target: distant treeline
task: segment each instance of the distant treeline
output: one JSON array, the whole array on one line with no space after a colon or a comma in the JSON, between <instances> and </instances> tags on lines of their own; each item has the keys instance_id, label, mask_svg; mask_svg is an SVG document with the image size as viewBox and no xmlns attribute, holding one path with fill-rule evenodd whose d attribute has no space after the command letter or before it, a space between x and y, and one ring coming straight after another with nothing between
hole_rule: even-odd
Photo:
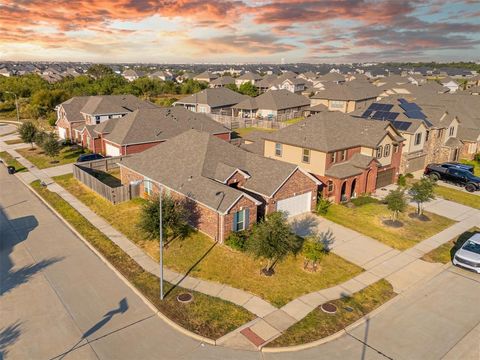
<instances>
[{"instance_id":1,"label":"distant treeline","mask_svg":"<svg viewBox=\"0 0 480 360\"><path fill-rule=\"evenodd\" d=\"M58 82L52 83L47 82L38 75L30 74L21 76L5 77L0 76L0 113L12 113L16 110L13 93L19 97L21 117L35 119L48 119L51 124L55 121L54 109L60 103L74 96L125 94L132 94L141 98L159 103L161 105L168 105L175 100L175 95L183 95L195 93L207 87L206 83L190 80L178 84L172 81L165 81L143 77L130 82L120 75L114 73L109 67L94 65L88 70L87 74L75 77L67 77Z\"/></svg>"},{"instance_id":2,"label":"distant treeline","mask_svg":"<svg viewBox=\"0 0 480 360\"><path fill-rule=\"evenodd\" d=\"M462 69L480 72L480 64L472 62L451 62L447 63L427 62L407 62L403 63L387 63L383 65L394 67L403 67L403 68L407 67L420 68L422 67L434 69L449 68L453 68Z\"/></svg>"}]
</instances>

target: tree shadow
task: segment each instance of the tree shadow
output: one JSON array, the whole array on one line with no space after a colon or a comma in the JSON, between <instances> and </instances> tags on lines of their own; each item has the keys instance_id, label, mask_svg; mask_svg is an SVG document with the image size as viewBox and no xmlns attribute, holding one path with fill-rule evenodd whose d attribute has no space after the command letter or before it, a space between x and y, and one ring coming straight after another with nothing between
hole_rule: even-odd
<instances>
[{"instance_id":1,"label":"tree shadow","mask_svg":"<svg viewBox=\"0 0 480 360\"><path fill-rule=\"evenodd\" d=\"M17 321L5 327L0 330L0 360L5 359L8 352L7 348L12 345L17 341L21 334L21 322Z\"/></svg>"},{"instance_id":2,"label":"tree shadow","mask_svg":"<svg viewBox=\"0 0 480 360\"><path fill-rule=\"evenodd\" d=\"M318 241L323 245L323 248L325 252L330 252L335 241L335 237L332 230L328 229L329 230L321 232L316 236L318 237Z\"/></svg>"},{"instance_id":3,"label":"tree shadow","mask_svg":"<svg viewBox=\"0 0 480 360\"><path fill-rule=\"evenodd\" d=\"M303 237L312 235L316 234L319 221L315 215L309 214L300 218L295 218L291 223L292 231L296 234Z\"/></svg>"},{"instance_id":4,"label":"tree shadow","mask_svg":"<svg viewBox=\"0 0 480 360\"><path fill-rule=\"evenodd\" d=\"M63 353L53 358L56 359L56 358L63 359L67 355L72 352L76 350L83 341L94 334L100 329L104 326L116 315L125 313L129 308L128 302L125 297L119 301L118 307L106 313L100 321L99 321L89 329L83 333L81 337L77 343L73 345L70 349Z\"/></svg>"}]
</instances>

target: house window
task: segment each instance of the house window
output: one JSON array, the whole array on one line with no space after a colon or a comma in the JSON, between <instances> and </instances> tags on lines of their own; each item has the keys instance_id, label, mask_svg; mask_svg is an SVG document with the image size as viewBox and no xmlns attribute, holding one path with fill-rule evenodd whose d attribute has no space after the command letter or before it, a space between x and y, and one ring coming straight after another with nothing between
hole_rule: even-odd
<instances>
[{"instance_id":1,"label":"house window","mask_svg":"<svg viewBox=\"0 0 480 360\"><path fill-rule=\"evenodd\" d=\"M443 129L439 129L437 135L438 139L439 138L443 135Z\"/></svg>"},{"instance_id":2,"label":"house window","mask_svg":"<svg viewBox=\"0 0 480 360\"><path fill-rule=\"evenodd\" d=\"M385 145L384 150L384 157L388 157L390 154L391 145L390 144L386 144L388 145Z\"/></svg>"},{"instance_id":3,"label":"house window","mask_svg":"<svg viewBox=\"0 0 480 360\"><path fill-rule=\"evenodd\" d=\"M383 147L381 146L380 145L377 149L376 156L377 158L381 158L382 156L383 151Z\"/></svg>"},{"instance_id":4,"label":"house window","mask_svg":"<svg viewBox=\"0 0 480 360\"><path fill-rule=\"evenodd\" d=\"M450 137L454 135L455 127L453 126L452 125L449 129L449 135Z\"/></svg>"},{"instance_id":5,"label":"house window","mask_svg":"<svg viewBox=\"0 0 480 360\"><path fill-rule=\"evenodd\" d=\"M328 193L329 193L333 192L334 186L334 185L333 181L329 180L327 183L327 189Z\"/></svg>"},{"instance_id":6,"label":"house window","mask_svg":"<svg viewBox=\"0 0 480 360\"><path fill-rule=\"evenodd\" d=\"M199 108L198 112L201 113L206 113L206 108L202 106L199 106Z\"/></svg>"},{"instance_id":7,"label":"house window","mask_svg":"<svg viewBox=\"0 0 480 360\"><path fill-rule=\"evenodd\" d=\"M414 143L415 145L419 145L421 143L422 133L419 133L415 134L415 139Z\"/></svg>"},{"instance_id":8,"label":"house window","mask_svg":"<svg viewBox=\"0 0 480 360\"><path fill-rule=\"evenodd\" d=\"M330 107L332 108L339 109L343 109L344 107L345 102L343 101L336 101L334 100L330 102Z\"/></svg>"},{"instance_id":9,"label":"house window","mask_svg":"<svg viewBox=\"0 0 480 360\"><path fill-rule=\"evenodd\" d=\"M249 209L247 208L242 210L241 210L233 214L233 231L236 232L244 230L248 228L249 214Z\"/></svg>"},{"instance_id":10,"label":"house window","mask_svg":"<svg viewBox=\"0 0 480 360\"><path fill-rule=\"evenodd\" d=\"M429 137L429 133L431 132L427 131L426 132L426 136L425 141L428 141Z\"/></svg>"},{"instance_id":11,"label":"house window","mask_svg":"<svg viewBox=\"0 0 480 360\"><path fill-rule=\"evenodd\" d=\"M282 154L282 144L278 143L276 143L275 146L275 154L276 156L280 156L281 158Z\"/></svg>"},{"instance_id":12,"label":"house window","mask_svg":"<svg viewBox=\"0 0 480 360\"><path fill-rule=\"evenodd\" d=\"M302 160L305 163L309 163L310 161L310 149L303 149Z\"/></svg>"},{"instance_id":13,"label":"house window","mask_svg":"<svg viewBox=\"0 0 480 360\"><path fill-rule=\"evenodd\" d=\"M347 150L343 150L341 153L341 161L342 161L346 160L347 154Z\"/></svg>"},{"instance_id":14,"label":"house window","mask_svg":"<svg viewBox=\"0 0 480 360\"><path fill-rule=\"evenodd\" d=\"M399 146L398 145L394 145L394 153L397 153L399 148Z\"/></svg>"},{"instance_id":15,"label":"house window","mask_svg":"<svg viewBox=\"0 0 480 360\"><path fill-rule=\"evenodd\" d=\"M151 180L147 178L145 178L144 181L144 191L147 195L151 196L153 192L153 184Z\"/></svg>"},{"instance_id":16,"label":"house window","mask_svg":"<svg viewBox=\"0 0 480 360\"><path fill-rule=\"evenodd\" d=\"M330 156L330 161L331 163L335 163L337 159L336 152L334 152L330 154L331 158Z\"/></svg>"}]
</instances>

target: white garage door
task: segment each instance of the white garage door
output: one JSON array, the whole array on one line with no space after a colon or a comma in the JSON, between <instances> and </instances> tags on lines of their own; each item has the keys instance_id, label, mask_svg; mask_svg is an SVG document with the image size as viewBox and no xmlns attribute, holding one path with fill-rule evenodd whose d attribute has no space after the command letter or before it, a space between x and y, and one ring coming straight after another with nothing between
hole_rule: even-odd
<instances>
[{"instance_id":1,"label":"white garage door","mask_svg":"<svg viewBox=\"0 0 480 360\"><path fill-rule=\"evenodd\" d=\"M277 211L284 211L288 213L288 216L294 216L305 212L309 212L311 209L311 195L312 197L311 191L307 193L282 200L279 200L277 204Z\"/></svg>"},{"instance_id":2,"label":"white garage door","mask_svg":"<svg viewBox=\"0 0 480 360\"><path fill-rule=\"evenodd\" d=\"M107 156L120 156L120 149L117 147L113 145L106 143L105 146L105 151Z\"/></svg>"},{"instance_id":3,"label":"white garage door","mask_svg":"<svg viewBox=\"0 0 480 360\"><path fill-rule=\"evenodd\" d=\"M64 140L65 138L66 140L66 129L61 127L58 127L58 132L59 138Z\"/></svg>"}]
</instances>

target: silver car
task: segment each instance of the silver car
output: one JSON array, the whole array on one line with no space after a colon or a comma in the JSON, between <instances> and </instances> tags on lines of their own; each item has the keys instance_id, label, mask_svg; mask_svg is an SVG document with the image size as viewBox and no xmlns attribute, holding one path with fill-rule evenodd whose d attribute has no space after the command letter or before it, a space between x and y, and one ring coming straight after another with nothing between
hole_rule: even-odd
<instances>
[{"instance_id":1,"label":"silver car","mask_svg":"<svg viewBox=\"0 0 480 360\"><path fill-rule=\"evenodd\" d=\"M453 260L453 264L459 266L467 268L476 272L480 274L480 233L477 233L467 240L459 250L455 254Z\"/></svg>"}]
</instances>

